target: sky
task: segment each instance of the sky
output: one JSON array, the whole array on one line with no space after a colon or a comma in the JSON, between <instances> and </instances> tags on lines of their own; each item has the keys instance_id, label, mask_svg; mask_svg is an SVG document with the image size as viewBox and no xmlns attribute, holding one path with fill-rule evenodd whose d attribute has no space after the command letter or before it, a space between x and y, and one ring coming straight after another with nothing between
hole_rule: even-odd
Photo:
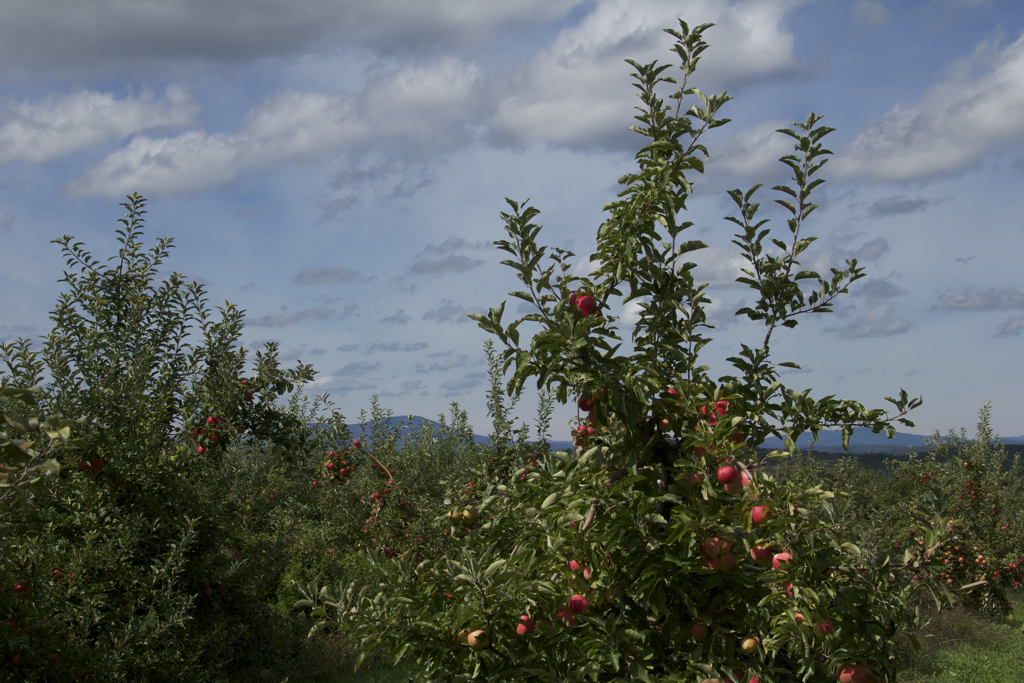
<instances>
[{"instance_id":1,"label":"sky","mask_svg":"<svg viewBox=\"0 0 1024 683\"><path fill-rule=\"evenodd\" d=\"M539 208L540 244L574 251L573 273L590 273L598 228L645 138L629 131L638 101L626 60L678 64L665 28L712 23L692 86L733 97L718 114L732 121L701 138L710 153L705 175L693 174L685 237L711 245L694 255L697 283L708 282L710 342L700 356L713 378L737 372L727 360L745 344L760 347L765 327L734 313L758 300L753 289L735 281L749 265L732 242L739 228L723 218L738 214L726 191L765 183L755 197L776 238L790 237L774 186L788 181L790 170L777 160L792 151L792 139L776 131L816 113L834 130L823 142L832 152L802 234L819 238L801 257L802 267L826 275L854 257L867 273L827 313L801 316L798 328L773 332L771 360L803 366L780 374L786 387L888 410L901 389L924 402L898 431L926 435L964 428L973 437L981 406L990 402L992 430L1005 438L1024 435L1024 337L1024 4L1013 0L503 0L307 0L149 0L4 0L0 13L0 342L46 334L65 264L55 239L69 234L102 260L117 253L116 233L125 195L137 192L148 199L144 241L173 237L175 247L161 268L205 285L211 309L229 301L247 311L241 345L250 350L278 341L285 366L310 362L319 373L306 393L328 396L351 423L374 397L395 414L435 418L456 401L478 433L489 434L484 333L468 316L509 301L505 322L530 311L508 293L522 287L492 242L506 237L500 216L507 197ZM576 409L558 405L552 420L552 439L567 439ZM536 391L527 390L515 413L522 420L535 421ZM627 340L636 311L611 310Z\"/></svg>"}]
</instances>

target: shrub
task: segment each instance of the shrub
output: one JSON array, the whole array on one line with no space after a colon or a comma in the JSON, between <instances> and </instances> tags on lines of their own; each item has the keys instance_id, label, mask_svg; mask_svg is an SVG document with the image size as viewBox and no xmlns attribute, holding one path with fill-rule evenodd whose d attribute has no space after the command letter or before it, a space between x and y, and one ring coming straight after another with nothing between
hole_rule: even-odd
<instances>
[{"instance_id":1,"label":"shrub","mask_svg":"<svg viewBox=\"0 0 1024 683\"><path fill-rule=\"evenodd\" d=\"M60 475L43 478L26 493L25 505L0 510L8 547L0 558L0 600L14 624L0 643L0 661L19 661L14 679L68 680L79 670L97 681L205 679L236 665L283 655L289 646L263 598L274 589L284 568L276 541L250 542L240 500L223 496L226 455L235 444L257 444L271 467L288 468L301 461L310 430L275 405L273 399L312 377L311 367L281 371L273 344L257 355L255 376L241 377L246 352L236 347L243 313L228 303L218 321L211 320L200 285L186 286L177 272L158 284L155 269L166 258L172 241L163 239L147 253L140 242L145 202L135 194L124 205L129 211L117 233L121 247L112 267L104 266L68 236L59 240L69 267L63 278L70 291L61 295L51 316L54 326L37 352L23 338L0 348L8 373L0 378L5 394L41 384L46 372L51 378L35 407L63 425L77 418L78 447L53 451ZM33 406L6 405L7 417L24 419ZM201 344L190 344L188 330L198 324L203 336Z\"/></svg>"},{"instance_id":2,"label":"shrub","mask_svg":"<svg viewBox=\"0 0 1024 683\"><path fill-rule=\"evenodd\" d=\"M685 78L669 108L655 92L660 83L675 83L657 63L633 65L642 103L634 130L651 139L637 156L640 171L620 178L622 199L606 206L612 216L598 229L597 272L590 278L570 275L570 252L554 248L550 266L542 270L535 209L507 199L512 213L502 214L510 239L496 242L527 289L511 294L536 306L537 312L504 326L504 304L474 319L503 343L504 369L515 368L506 391L516 397L527 379L588 411L575 431L577 450L540 455L517 469L507 483L474 479L475 522L437 517L456 541L444 555L421 560L372 554L375 583L332 586L306 595L319 625L349 629L368 651L380 643L397 661L407 657L421 664L420 680L612 681L626 678L673 681L756 674L760 681L825 680L851 664L867 666L873 677L891 677L897 666L899 633L920 623L909 603L924 587L909 575L927 564L948 530L945 518L919 519L927 548L910 556L904 569L881 557L869 561L842 535L822 505L836 496L830 491L787 486L764 472L754 450L768 434L783 436L790 452L801 432L841 424L846 445L855 424L894 434L882 411L784 389L768 356L769 339L777 327L794 328L796 314L829 311L832 300L863 274L852 260L828 282L809 271L792 270L813 238L798 235L813 208L807 197L823 180L810 180L824 163L820 139L830 132L814 114L784 133L796 139L796 153L781 160L793 169L796 187L776 186L786 197L792 243L772 240L786 255L761 257L764 221L751 225L759 205L749 202L759 186L729 193L741 210L739 244L752 268L740 280L760 292L756 306L738 311L769 328L762 344L729 359L743 376L711 380L696 359L705 339L704 297L683 257L708 245L679 238L691 224L676 221L692 188L684 173L703 170L701 134L727 122L714 116L728 97L704 95L685 85L704 49L703 30L680 23L675 49ZM640 303L640 319L633 331L634 354L625 356L608 303L613 296ZM519 328L523 322L540 322L541 329L523 349ZM902 392L892 402L903 415L921 403ZM827 619L835 626L829 635L816 639L810 625ZM767 569L751 560L766 547L777 562ZM821 288L806 298L797 281L816 278ZM679 116L684 95L701 101Z\"/></svg>"}]
</instances>

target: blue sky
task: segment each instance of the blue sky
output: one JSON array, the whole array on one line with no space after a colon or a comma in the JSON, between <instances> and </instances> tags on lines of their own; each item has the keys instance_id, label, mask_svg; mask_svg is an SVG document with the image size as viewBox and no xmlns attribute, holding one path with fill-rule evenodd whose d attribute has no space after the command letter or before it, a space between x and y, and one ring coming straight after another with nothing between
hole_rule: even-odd
<instances>
[{"instance_id":1,"label":"blue sky","mask_svg":"<svg viewBox=\"0 0 1024 683\"><path fill-rule=\"evenodd\" d=\"M725 358L763 339L763 328L733 313L757 299L737 278L742 268L727 190L765 183L757 196L777 238L789 235L772 186L789 179L778 158L792 151L791 139L774 131L816 112L836 131L824 140L833 152L805 232L819 238L801 259L804 267L825 274L855 257L867 272L829 313L802 318L799 327L773 334L773 359L804 366L783 375L785 385L884 409L901 388L925 403L909 415L917 435L963 428L973 435L979 409L988 400L996 433L1021 436L1024 214L1024 4L1011 0L702 1L454 0L258 0L118 2L114 0L5 0L0 15L0 341L46 333L64 263L53 239L70 234L101 258L113 254L122 197L136 191L148 198L146 241L172 236L177 244L165 266L207 286L211 307L229 301L246 310L245 348L277 340L287 364L310 363L320 372L310 394L327 394L351 421L375 394L395 413L436 417L457 400L479 432L487 434L485 333L466 317L510 299L507 321L520 302L507 296L519 283L491 242L506 237L499 216L507 197L530 202L540 210L541 243L576 252L575 273L588 273L603 204L611 200L643 139L628 131L637 101L625 59L673 61L666 27L713 22L693 85L735 97L720 113L733 121L705 137L711 157L689 203L690 237L712 245L696 255L698 282L709 282L711 342L702 352L714 378L735 371ZM575 408L557 408L553 438L566 439ZM536 394L525 393L518 416L533 420ZM625 335L635 310L618 311Z\"/></svg>"}]
</instances>

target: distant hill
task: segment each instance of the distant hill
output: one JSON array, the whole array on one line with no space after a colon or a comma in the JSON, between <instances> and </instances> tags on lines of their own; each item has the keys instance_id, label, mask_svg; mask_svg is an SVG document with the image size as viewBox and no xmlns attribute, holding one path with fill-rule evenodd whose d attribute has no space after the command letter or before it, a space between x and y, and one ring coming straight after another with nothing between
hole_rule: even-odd
<instances>
[{"instance_id":1,"label":"distant hill","mask_svg":"<svg viewBox=\"0 0 1024 683\"><path fill-rule=\"evenodd\" d=\"M925 443L925 436L896 432L894 439L888 439L883 431L875 435L870 429L856 427L851 437L848 452L843 449L840 431L823 430L819 434L818 443L813 442L810 433L803 434L796 442L798 449L812 452L819 461L832 465L845 457L854 457L862 467L877 471L886 471L885 460L907 461L912 450L921 460L933 449ZM405 422L410 423L398 433L402 436L417 431L425 422L436 428L440 426L438 422L417 416L411 418L405 415L392 417L388 424L392 426ZM1024 437L1000 437L1000 442L1005 446L1010 458L1017 454L1024 455ZM762 456L773 450L782 449L784 445L781 439L770 437L756 451ZM369 423L347 425L352 434L358 438L362 430L364 440L369 434ZM568 450L574 447L572 441L549 441L550 450ZM476 443L487 444L490 440L489 436L474 434L473 438ZM943 443L947 437L942 434ZM969 439L975 435L969 434Z\"/></svg>"}]
</instances>

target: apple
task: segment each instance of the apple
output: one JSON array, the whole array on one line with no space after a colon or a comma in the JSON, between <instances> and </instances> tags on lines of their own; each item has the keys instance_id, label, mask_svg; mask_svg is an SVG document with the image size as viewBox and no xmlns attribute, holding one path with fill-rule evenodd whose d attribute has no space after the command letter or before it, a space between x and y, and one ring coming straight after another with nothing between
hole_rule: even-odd
<instances>
[{"instance_id":1,"label":"apple","mask_svg":"<svg viewBox=\"0 0 1024 683\"><path fill-rule=\"evenodd\" d=\"M707 538L702 544L701 542L700 550L705 557L717 557L719 554L720 548L718 540L714 538Z\"/></svg>"},{"instance_id":2,"label":"apple","mask_svg":"<svg viewBox=\"0 0 1024 683\"><path fill-rule=\"evenodd\" d=\"M792 554L788 552L776 553L772 560L772 566L775 571L780 571L780 566L784 563L788 565L792 559Z\"/></svg>"},{"instance_id":3,"label":"apple","mask_svg":"<svg viewBox=\"0 0 1024 683\"><path fill-rule=\"evenodd\" d=\"M562 610L557 613L556 617L564 620L565 624L569 626L573 626L574 622L574 617L571 612L566 610Z\"/></svg>"},{"instance_id":4,"label":"apple","mask_svg":"<svg viewBox=\"0 0 1024 683\"><path fill-rule=\"evenodd\" d=\"M798 612L794 614L794 618L795 622L799 625L805 624L807 621L803 614Z\"/></svg>"},{"instance_id":5,"label":"apple","mask_svg":"<svg viewBox=\"0 0 1024 683\"><path fill-rule=\"evenodd\" d=\"M16 593L27 593L31 590L26 586L20 583L17 583L14 588Z\"/></svg>"},{"instance_id":6,"label":"apple","mask_svg":"<svg viewBox=\"0 0 1024 683\"><path fill-rule=\"evenodd\" d=\"M732 466L728 465L717 468L717 477L720 482L724 484L728 484L737 480L738 474L737 469Z\"/></svg>"},{"instance_id":7,"label":"apple","mask_svg":"<svg viewBox=\"0 0 1024 683\"><path fill-rule=\"evenodd\" d=\"M694 487L700 485L705 479L705 473L701 472L690 474L684 477L688 487Z\"/></svg>"},{"instance_id":8,"label":"apple","mask_svg":"<svg viewBox=\"0 0 1024 683\"><path fill-rule=\"evenodd\" d=\"M749 636L743 640L741 644L741 649L748 654L755 653L760 645L760 639L752 636Z\"/></svg>"},{"instance_id":9,"label":"apple","mask_svg":"<svg viewBox=\"0 0 1024 683\"><path fill-rule=\"evenodd\" d=\"M571 597L569 601L569 609L574 613L579 615L586 613L588 606L588 602L584 596L578 594Z\"/></svg>"},{"instance_id":10,"label":"apple","mask_svg":"<svg viewBox=\"0 0 1024 683\"><path fill-rule=\"evenodd\" d=\"M720 559L720 569L724 571L732 569L735 565L735 556L730 552L722 554L716 559Z\"/></svg>"},{"instance_id":11,"label":"apple","mask_svg":"<svg viewBox=\"0 0 1024 683\"><path fill-rule=\"evenodd\" d=\"M757 506L752 509L752 520L755 525L759 525L760 524L772 516L773 510L771 506Z\"/></svg>"},{"instance_id":12,"label":"apple","mask_svg":"<svg viewBox=\"0 0 1024 683\"><path fill-rule=\"evenodd\" d=\"M207 587L203 589L203 595L209 597L212 593L212 589L208 587Z\"/></svg>"},{"instance_id":13,"label":"apple","mask_svg":"<svg viewBox=\"0 0 1024 683\"><path fill-rule=\"evenodd\" d=\"M570 560L568 564L568 568L575 573L580 571L583 567L575 560Z\"/></svg>"},{"instance_id":14,"label":"apple","mask_svg":"<svg viewBox=\"0 0 1024 683\"><path fill-rule=\"evenodd\" d=\"M52 652L45 655L45 656L47 660L51 663L56 663L58 657L57 653L52 653Z\"/></svg>"},{"instance_id":15,"label":"apple","mask_svg":"<svg viewBox=\"0 0 1024 683\"><path fill-rule=\"evenodd\" d=\"M468 634L467 639L467 644L474 650L480 650L488 646L489 639L485 631L481 630L477 630Z\"/></svg>"},{"instance_id":16,"label":"apple","mask_svg":"<svg viewBox=\"0 0 1024 683\"><path fill-rule=\"evenodd\" d=\"M592 399L592 395L585 396L580 396L577 401L578 408L585 412L589 412L594 408L594 403Z\"/></svg>"},{"instance_id":17,"label":"apple","mask_svg":"<svg viewBox=\"0 0 1024 683\"><path fill-rule=\"evenodd\" d=\"M833 629L833 625L830 619L824 621L816 622L813 626L813 632L818 637L824 637L831 633Z\"/></svg>"},{"instance_id":18,"label":"apple","mask_svg":"<svg viewBox=\"0 0 1024 683\"><path fill-rule=\"evenodd\" d=\"M695 622L691 627L691 634L694 638L698 640L702 640L707 636L709 632L708 627L704 624L700 622Z\"/></svg>"},{"instance_id":19,"label":"apple","mask_svg":"<svg viewBox=\"0 0 1024 683\"><path fill-rule=\"evenodd\" d=\"M786 592L789 597L793 597L793 585L791 581L786 581L781 584L783 591Z\"/></svg>"},{"instance_id":20,"label":"apple","mask_svg":"<svg viewBox=\"0 0 1024 683\"><path fill-rule=\"evenodd\" d=\"M661 418L658 422L657 426L660 432L665 432L671 431L672 426L670 420L666 418Z\"/></svg>"},{"instance_id":21,"label":"apple","mask_svg":"<svg viewBox=\"0 0 1024 683\"><path fill-rule=\"evenodd\" d=\"M719 537L715 539L718 543L719 547L719 554L726 553L730 552L733 545L732 539L727 538Z\"/></svg>"},{"instance_id":22,"label":"apple","mask_svg":"<svg viewBox=\"0 0 1024 683\"><path fill-rule=\"evenodd\" d=\"M469 631L465 629L461 629L458 634L458 638L461 643L466 644L468 639Z\"/></svg>"},{"instance_id":23,"label":"apple","mask_svg":"<svg viewBox=\"0 0 1024 683\"><path fill-rule=\"evenodd\" d=\"M773 554L771 550L759 544L750 549L750 555L757 565L763 567L768 567L771 563Z\"/></svg>"},{"instance_id":24,"label":"apple","mask_svg":"<svg viewBox=\"0 0 1024 683\"><path fill-rule=\"evenodd\" d=\"M476 522L479 518L479 512L476 507L471 507L466 509L462 513L462 521L467 524L472 524Z\"/></svg>"},{"instance_id":25,"label":"apple","mask_svg":"<svg viewBox=\"0 0 1024 683\"><path fill-rule=\"evenodd\" d=\"M584 318L594 313L598 307L598 302L592 297L588 295L584 295L576 297L575 305L579 310Z\"/></svg>"},{"instance_id":26,"label":"apple","mask_svg":"<svg viewBox=\"0 0 1024 683\"><path fill-rule=\"evenodd\" d=\"M744 487L748 487L752 485L752 481L750 477L746 471L742 471L740 477L741 485Z\"/></svg>"},{"instance_id":27,"label":"apple","mask_svg":"<svg viewBox=\"0 0 1024 683\"><path fill-rule=\"evenodd\" d=\"M728 483L724 484L724 490L728 493L733 494L737 494L741 492L743 488L742 482L738 480Z\"/></svg>"},{"instance_id":28,"label":"apple","mask_svg":"<svg viewBox=\"0 0 1024 683\"><path fill-rule=\"evenodd\" d=\"M517 635L523 636L533 632L536 626L535 622L527 615L523 615L520 617L521 623L517 625L516 629Z\"/></svg>"},{"instance_id":29,"label":"apple","mask_svg":"<svg viewBox=\"0 0 1024 683\"><path fill-rule=\"evenodd\" d=\"M592 578L593 574L593 573L589 566L585 566L583 570L583 575L584 579L588 581Z\"/></svg>"},{"instance_id":30,"label":"apple","mask_svg":"<svg viewBox=\"0 0 1024 683\"><path fill-rule=\"evenodd\" d=\"M711 573L715 573L719 570L721 566L721 562L720 558L716 557L706 557L702 560L702 564L711 569Z\"/></svg>"}]
</instances>

